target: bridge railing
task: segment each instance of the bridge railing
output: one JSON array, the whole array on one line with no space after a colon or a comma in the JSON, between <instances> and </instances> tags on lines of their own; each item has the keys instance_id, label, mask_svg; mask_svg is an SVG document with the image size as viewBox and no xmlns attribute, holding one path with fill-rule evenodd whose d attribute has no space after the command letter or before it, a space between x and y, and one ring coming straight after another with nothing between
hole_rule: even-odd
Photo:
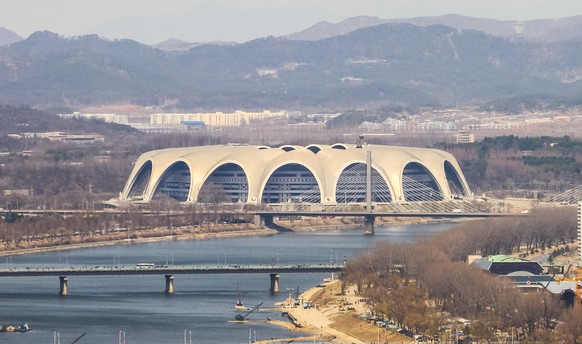
<instances>
[{"instance_id":1,"label":"bridge railing","mask_svg":"<svg viewBox=\"0 0 582 344\"><path fill-rule=\"evenodd\" d=\"M488 213L488 208L484 206L480 206L476 200L449 200L447 201L427 201L405 202L388 202L384 203L376 202L372 202L373 212L386 213L424 213L428 214L457 213ZM266 205L261 209L265 211L284 212L288 213L299 212L303 213L308 212L318 213L325 212L361 213L366 211L366 203L360 203L316 204L305 203L290 203L286 204L280 204Z\"/></svg>"}]
</instances>

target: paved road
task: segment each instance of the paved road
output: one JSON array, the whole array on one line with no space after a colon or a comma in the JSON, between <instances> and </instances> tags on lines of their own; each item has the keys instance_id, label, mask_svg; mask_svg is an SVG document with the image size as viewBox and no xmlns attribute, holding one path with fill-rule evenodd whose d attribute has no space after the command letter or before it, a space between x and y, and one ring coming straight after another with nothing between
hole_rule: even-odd
<instances>
[{"instance_id":1,"label":"paved road","mask_svg":"<svg viewBox=\"0 0 582 344\"><path fill-rule=\"evenodd\" d=\"M269 266L241 266L237 265L225 266L208 266L204 267L196 266L177 265L175 266L164 266L140 267L136 266L128 267L101 266L89 267L75 267L57 268L53 267L37 268L0 269L0 277L50 276L76 276L99 275L151 275L200 274L243 274L266 273L270 274L281 273L316 273L339 272L343 269L343 265L287 265L277 266L273 265Z\"/></svg>"}]
</instances>

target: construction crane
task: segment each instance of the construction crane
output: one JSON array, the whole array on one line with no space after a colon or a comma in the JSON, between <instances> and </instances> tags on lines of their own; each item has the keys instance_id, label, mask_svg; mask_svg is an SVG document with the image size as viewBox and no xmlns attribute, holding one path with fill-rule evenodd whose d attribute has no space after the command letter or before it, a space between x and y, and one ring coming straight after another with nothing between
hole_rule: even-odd
<instances>
[{"instance_id":1,"label":"construction crane","mask_svg":"<svg viewBox=\"0 0 582 344\"><path fill-rule=\"evenodd\" d=\"M72 344L76 344L74 343L80 342L78 341L86 335L86 333L84 333L78 337L72 342L70 343Z\"/></svg>"},{"instance_id":2,"label":"construction crane","mask_svg":"<svg viewBox=\"0 0 582 344\"><path fill-rule=\"evenodd\" d=\"M263 303L260 303L260 304L256 306L251 309L246 313L244 315L240 314L238 314L235 316L235 320L238 321L244 321L248 315L249 315L260 308L260 305L261 307Z\"/></svg>"},{"instance_id":3,"label":"construction crane","mask_svg":"<svg viewBox=\"0 0 582 344\"><path fill-rule=\"evenodd\" d=\"M570 282L575 282L575 290L568 289L563 292L563 300L566 300L567 303L572 306L579 305L582 303L582 266L576 266L577 271L575 277L568 277L568 273L573 265L569 265L568 269L567 269L562 278L558 280L559 282L563 281Z\"/></svg>"},{"instance_id":4,"label":"construction crane","mask_svg":"<svg viewBox=\"0 0 582 344\"><path fill-rule=\"evenodd\" d=\"M576 303L579 304L582 302L582 267L578 266L577 267L577 271L575 280L576 282Z\"/></svg>"},{"instance_id":5,"label":"construction crane","mask_svg":"<svg viewBox=\"0 0 582 344\"><path fill-rule=\"evenodd\" d=\"M565 272L564 271L560 277L555 278L555 282L575 282L575 290L567 289L562 292L562 300L566 301L567 304L571 306L582 304L582 266L576 266L577 271L575 277L569 277L569 273L571 269L574 265L570 264ZM551 281L547 281L549 282L546 284L539 283L544 289L548 290L548 287ZM553 280L557 273L552 274L552 280Z\"/></svg>"}]
</instances>

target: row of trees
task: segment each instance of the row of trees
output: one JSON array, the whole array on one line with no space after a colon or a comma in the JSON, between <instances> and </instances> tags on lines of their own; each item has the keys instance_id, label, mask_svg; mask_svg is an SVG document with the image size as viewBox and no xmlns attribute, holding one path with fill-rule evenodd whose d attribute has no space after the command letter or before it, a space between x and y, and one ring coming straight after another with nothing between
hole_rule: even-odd
<instances>
[{"instance_id":1,"label":"row of trees","mask_svg":"<svg viewBox=\"0 0 582 344\"><path fill-rule=\"evenodd\" d=\"M501 332L515 332L521 340L528 342L556 342L559 337L569 343L576 343L581 334L582 305L569 310L560 297L547 292L528 294L519 293L507 280L498 278L466 263L467 256L475 254L490 255L516 252L520 250L544 250L559 244L569 243L576 238L576 211L571 207L560 208L538 209L526 218L501 219L473 221L427 239L421 238L413 243L382 243L348 264L343 277L346 283L355 283L362 294L367 296L372 310L419 333L441 336L446 327L463 327L447 322L448 315L471 319L473 323L466 329L474 336L487 341L497 340Z\"/></svg>"},{"instance_id":2,"label":"row of trees","mask_svg":"<svg viewBox=\"0 0 582 344\"><path fill-rule=\"evenodd\" d=\"M120 213L95 213L88 209L86 213L73 216L46 215L39 217L20 217L15 214L6 217L4 221L0 221L0 244L22 247L27 246L56 245L70 242L74 237L76 241L98 241L103 235L110 237L117 235L121 238L126 238L131 234L132 238L155 235L159 236L193 231L206 233L220 230L217 224L230 223L250 223L254 219L250 216L234 215L234 210L214 205L192 205L185 208L173 200L162 196L149 206L148 213L136 207L129 207ZM148 232L153 229L158 231L153 234ZM179 208L179 213L174 211ZM8 221L11 216L12 220Z\"/></svg>"},{"instance_id":3,"label":"row of trees","mask_svg":"<svg viewBox=\"0 0 582 344\"><path fill-rule=\"evenodd\" d=\"M479 189L485 191L504 190L508 191L530 189L542 192L548 190L567 190L579 184L582 170L582 141L572 139L568 136L560 137L526 137L522 138L512 135L495 137L486 137L482 141L471 144L450 144L440 143L435 146L453 154L459 162L466 178L473 189Z\"/></svg>"}]
</instances>

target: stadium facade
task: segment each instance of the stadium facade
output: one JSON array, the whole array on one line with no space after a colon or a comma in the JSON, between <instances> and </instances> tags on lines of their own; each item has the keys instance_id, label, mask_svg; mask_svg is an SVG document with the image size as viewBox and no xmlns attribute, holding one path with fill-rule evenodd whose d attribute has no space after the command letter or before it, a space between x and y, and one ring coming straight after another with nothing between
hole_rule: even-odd
<instances>
[{"instance_id":1,"label":"stadium facade","mask_svg":"<svg viewBox=\"0 0 582 344\"><path fill-rule=\"evenodd\" d=\"M372 145L357 146L344 144L324 145L313 144L305 147L288 145L275 148L264 146L222 145L165 149L146 152L139 157L120 196L120 201L149 202L161 195L167 195L181 202L194 203L282 204L292 202L332 205L344 203L364 203L366 196L367 174L367 155L371 151L371 169L372 201L376 203L401 203L415 201L440 201L471 198L471 191L455 158L449 153L435 149Z\"/></svg>"}]
</instances>

